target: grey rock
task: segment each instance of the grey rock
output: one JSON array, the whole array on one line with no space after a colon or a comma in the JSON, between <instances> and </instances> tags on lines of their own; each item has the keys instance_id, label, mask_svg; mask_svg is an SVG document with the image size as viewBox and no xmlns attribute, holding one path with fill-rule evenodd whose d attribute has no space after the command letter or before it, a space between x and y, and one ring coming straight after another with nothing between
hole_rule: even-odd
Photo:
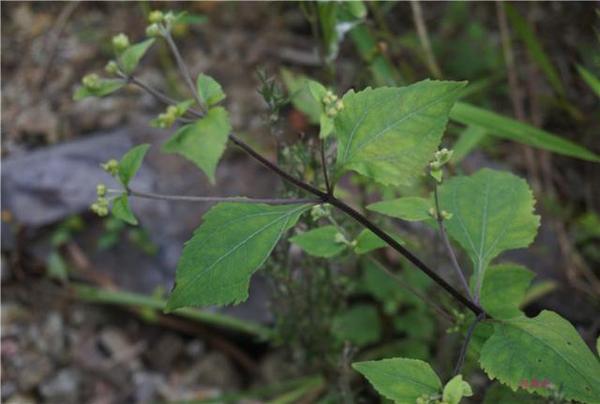
<instances>
[{"instance_id":1,"label":"grey rock","mask_svg":"<svg viewBox=\"0 0 600 404\"><path fill-rule=\"evenodd\" d=\"M78 403L78 389L80 382L80 374L74 369L66 368L61 370L52 378L42 384L38 390L47 403Z\"/></svg>"}]
</instances>

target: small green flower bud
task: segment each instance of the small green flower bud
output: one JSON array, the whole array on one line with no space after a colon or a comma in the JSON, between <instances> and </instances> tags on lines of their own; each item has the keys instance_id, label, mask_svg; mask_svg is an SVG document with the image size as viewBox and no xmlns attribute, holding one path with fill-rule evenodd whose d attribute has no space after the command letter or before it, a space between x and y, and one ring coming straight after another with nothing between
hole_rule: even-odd
<instances>
[{"instance_id":1,"label":"small green flower bud","mask_svg":"<svg viewBox=\"0 0 600 404\"><path fill-rule=\"evenodd\" d=\"M450 220L453 216L453 214L449 212L445 211L447 210L442 210L441 213L441 217L445 220Z\"/></svg>"},{"instance_id":2,"label":"small green flower bud","mask_svg":"<svg viewBox=\"0 0 600 404\"><path fill-rule=\"evenodd\" d=\"M146 35L149 37L157 37L161 35L161 33L159 25L157 23L153 23L146 28Z\"/></svg>"},{"instance_id":3,"label":"small green flower bud","mask_svg":"<svg viewBox=\"0 0 600 404\"><path fill-rule=\"evenodd\" d=\"M82 83L86 89L91 90L97 90L100 86L100 78L97 74L93 73L92 74L88 74L82 78Z\"/></svg>"},{"instance_id":4,"label":"small green flower bud","mask_svg":"<svg viewBox=\"0 0 600 404\"><path fill-rule=\"evenodd\" d=\"M107 189L106 185L102 184L98 184L96 190L97 190L97 194L99 197L103 197L106 195Z\"/></svg>"},{"instance_id":5,"label":"small green flower bud","mask_svg":"<svg viewBox=\"0 0 600 404\"><path fill-rule=\"evenodd\" d=\"M175 117L178 115L178 110L176 106L171 105L169 105L166 111L167 115Z\"/></svg>"},{"instance_id":6,"label":"small green flower bud","mask_svg":"<svg viewBox=\"0 0 600 404\"><path fill-rule=\"evenodd\" d=\"M432 218L437 219L437 215L436 211L432 206L428 211L428 213Z\"/></svg>"},{"instance_id":7,"label":"small green flower bud","mask_svg":"<svg viewBox=\"0 0 600 404\"><path fill-rule=\"evenodd\" d=\"M338 232L339 233L336 233L334 237L334 241L337 243L340 243L347 244L348 242L344 235L342 233Z\"/></svg>"},{"instance_id":8,"label":"small green flower bud","mask_svg":"<svg viewBox=\"0 0 600 404\"><path fill-rule=\"evenodd\" d=\"M150 23L154 24L162 22L164 18L164 14L159 10L154 10L149 13L148 19Z\"/></svg>"},{"instance_id":9,"label":"small green flower bud","mask_svg":"<svg viewBox=\"0 0 600 404\"><path fill-rule=\"evenodd\" d=\"M336 116L337 112L336 108L334 107L329 107L331 108L327 108L326 113L328 117L333 118Z\"/></svg>"},{"instance_id":10,"label":"small green flower bud","mask_svg":"<svg viewBox=\"0 0 600 404\"><path fill-rule=\"evenodd\" d=\"M118 173L118 169L119 165L118 161L114 159L112 159L107 162L101 165L101 166L105 171L114 176Z\"/></svg>"},{"instance_id":11,"label":"small green flower bud","mask_svg":"<svg viewBox=\"0 0 600 404\"><path fill-rule=\"evenodd\" d=\"M340 99L338 99L335 104L335 108L337 112L339 112L343 110L344 106L344 104L342 100Z\"/></svg>"},{"instance_id":12,"label":"small green flower bud","mask_svg":"<svg viewBox=\"0 0 600 404\"><path fill-rule=\"evenodd\" d=\"M108 62L105 67L105 72L111 75L115 75L117 74L119 70L118 66L116 62L111 60L111 61Z\"/></svg>"},{"instance_id":13,"label":"small green flower bud","mask_svg":"<svg viewBox=\"0 0 600 404\"><path fill-rule=\"evenodd\" d=\"M120 33L112 38L112 42L113 46L117 52L121 52L128 48L130 45L129 38L124 33Z\"/></svg>"},{"instance_id":14,"label":"small green flower bud","mask_svg":"<svg viewBox=\"0 0 600 404\"><path fill-rule=\"evenodd\" d=\"M167 25L173 24L172 23L175 21L176 17L175 15L171 10L164 15L164 20Z\"/></svg>"}]
</instances>

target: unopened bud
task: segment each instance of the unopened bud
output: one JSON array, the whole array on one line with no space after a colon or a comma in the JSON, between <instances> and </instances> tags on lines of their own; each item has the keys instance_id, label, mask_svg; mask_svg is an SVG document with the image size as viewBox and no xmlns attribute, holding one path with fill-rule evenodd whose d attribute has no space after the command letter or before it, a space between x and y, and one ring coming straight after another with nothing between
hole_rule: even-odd
<instances>
[{"instance_id":1,"label":"unopened bud","mask_svg":"<svg viewBox=\"0 0 600 404\"><path fill-rule=\"evenodd\" d=\"M338 232L339 233L336 233L334 237L334 241L337 243L344 243L344 244L348 243L347 239L345 237L342 233Z\"/></svg>"},{"instance_id":2,"label":"unopened bud","mask_svg":"<svg viewBox=\"0 0 600 404\"><path fill-rule=\"evenodd\" d=\"M106 64L105 69L106 73L110 74L111 75L115 75L117 74L119 70L118 66L116 62L111 60Z\"/></svg>"},{"instance_id":3,"label":"unopened bud","mask_svg":"<svg viewBox=\"0 0 600 404\"><path fill-rule=\"evenodd\" d=\"M112 42L113 46L117 52L121 52L128 48L130 45L129 38L124 33L120 33L112 38Z\"/></svg>"},{"instance_id":4,"label":"unopened bud","mask_svg":"<svg viewBox=\"0 0 600 404\"><path fill-rule=\"evenodd\" d=\"M154 24L162 22L164 18L164 14L159 10L153 10L153 11L149 13L148 19L150 23Z\"/></svg>"},{"instance_id":5,"label":"unopened bud","mask_svg":"<svg viewBox=\"0 0 600 404\"><path fill-rule=\"evenodd\" d=\"M161 33L159 25L157 23L153 23L146 28L146 35L149 37L157 37L161 35Z\"/></svg>"},{"instance_id":6,"label":"unopened bud","mask_svg":"<svg viewBox=\"0 0 600 404\"><path fill-rule=\"evenodd\" d=\"M116 175L118 173L118 169L119 165L118 161L114 159L112 159L100 166L107 172L112 175Z\"/></svg>"},{"instance_id":7,"label":"unopened bud","mask_svg":"<svg viewBox=\"0 0 600 404\"><path fill-rule=\"evenodd\" d=\"M98 197L103 197L106 195L107 189L106 185L102 184L98 184L96 189Z\"/></svg>"},{"instance_id":8,"label":"unopened bud","mask_svg":"<svg viewBox=\"0 0 600 404\"><path fill-rule=\"evenodd\" d=\"M97 74L93 73L92 74L88 74L82 78L82 83L86 89L91 90L97 90L100 86L100 78Z\"/></svg>"}]
</instances>

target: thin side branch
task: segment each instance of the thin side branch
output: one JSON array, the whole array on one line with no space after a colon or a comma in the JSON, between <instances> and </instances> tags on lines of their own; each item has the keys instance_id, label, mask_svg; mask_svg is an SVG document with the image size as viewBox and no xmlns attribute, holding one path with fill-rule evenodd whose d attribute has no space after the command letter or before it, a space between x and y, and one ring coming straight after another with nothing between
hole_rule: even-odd
<instances>
[{"instance_id":1,"label":"thin side branch","mask_svg":"<svg viewBox=\"0 0 600 404\"><path fill-rule=\"evenodd\" d=\"M438 224L439 232L446 250L450 258L452 265L460 280L469 298L469 299L473 300L469 286L462 269L456 257L456 255L448 239L439 204L439 200L437 188L437 184L434 183L434 195L436 215L436 220Z\"/></svg>"},{"instance_id":2,"label":"thin side branch","mask_svg":"<svg viewBox=\"0 0 600 404\"><path fill-rule=\"evenodd\" d=\"M324 140L320 138L320 148L321 164L323 172L327 193L331 195L333 194L333 189L329 180L328 172L327 167L325 152L324 147L325 149Z\"/></svg>"},{"instance_id":3,"label":"thin side branch","mask_svg":"<svg viewBox=\"0 0 600 404\"><path fill-rule=\"evenodd\" d=\"M480 313L471 324L468 329L460 351L454 371L453 375L458 375L460 372L464 363L464 360L466 356L467 350L469 344L476 326L479 322L485 319L485 315Z\"/></svg>"},{"instance_id":4,"label":"thin side branch","mask_svg":"<svg viewBox=\"0 0 600 404\"><path fill-rule=\"evenodd\" d=\"M193 96L201 109L205 109L205 103L204 101L198 92L192 80L192 77L187 66L184 62L180 53L169 31L166 30L162 33L173 54L176 60L176 62L185 82L189 88Z\"/></svg>"},{"instance_id":5,"label":"thin side branch","mask_svg":"<svg viewBox=\"0 0 600 404\"><path fill-rule=\"evenodd\" d=\"M222 197L200 196L172 195L168 195L146 192L136 191L128 188L127 194L131 196L157 200L204 203L209 202L229 202L252 203L261 203L279 205L293 204L310 203L318 203L321 201L317 199L310 199L306 198L302 199L269 199L257 198L235 197Z\"/></svg>"}]
</instances>

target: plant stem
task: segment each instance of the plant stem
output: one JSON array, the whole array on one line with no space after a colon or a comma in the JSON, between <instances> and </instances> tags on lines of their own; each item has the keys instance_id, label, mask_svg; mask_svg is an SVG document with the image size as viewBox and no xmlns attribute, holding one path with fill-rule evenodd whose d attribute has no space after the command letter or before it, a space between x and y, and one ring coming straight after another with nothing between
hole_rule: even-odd
<instances>
[{"instance_id":1,"label":"plant stem","mask_svg":"<svg viewBox=\"0 0 600 404\"><path fill-rule=\"evenodd\" d=\"M176 60L176 62L185 82L188 86L193 96L202 110L205 110L205 103L201 96L197 90L192 80L192 77L186 65L183 60L181 55L169 31L164 29L163 35L173 54Z\"/></svg>"},{"instance_id":2,"label":"plant stem","mask_svg":"<svg viewBox=\"0 0 600 404\"><path fill-rule=\"evenodd\" d=\"M443 221L439 204L439 200L437 188L437 184L434 182L434 195L436 214L436 220L438 224L439 232L446 250L451 260L453 267L458 275L463 287L464 287L469 299L473 300L469 286L462 269L459 264L454 251L449 241Z\"/></svg>"},{"instance_id":3,"label":"plant stem","mask_svg":"<svg viewBox=\"0 0 600 404\"><path fill-rule=\"evenodd\" d=\"M485 313L480 313L471 324L468 329L460 351L459 356L456 363L453 375L458 375L460 372L464 363L464 361L469 343L470 343L471 338L477 324L485 318Z\"/></svg>"},{"instance_id":4,"label":"plant stem","mask_svg":"<svg viewBox=\"0 0 600 404\"><path fill-rule=\"evenodd\" d=\"M328 172L327 168L325 152L324 147L325 149L324 139L320 139L320 150L321 162L326 188L328 194L333 194L333 189L329 180Z\"/></svg>"},{"instance_id":5,"label":"plant stem","mask_svg":"<svg viewBox=\"0 0 600 404\"><path fill-rule=\"evenodd\" d=\"M309 203L320 203L320 200L307 198L301 199L281 199L234 197L222 197L200 196L174 195L167 195L133 190L131 189L127 189L127 194L131 196L151 199L172 201L193 202L229 202L252 203L262 203L278 205Z\"/></svg>"},{"instance_id":6,"label":"plant stem","mask_svg":"<svg viewBox=\"0 0 600 404\"><path fill-rule=\"evenodd\" d=\"M243 150L253 158L287 182L303 190L316 196L324 203L329 203L339 209L370 230L391 247L402 255L409 261L423 272L452 296L476 315L486 315L485 311L472 301L464 296L456 289L437 274L423 262L391 237L383 230L363 215L351 207L328 192L324 192L300 179L294 177L286 172L274 163L268 160L239 138L232 133L228 136L230 141ZM193 93L197 96L198 95L189 75L189 72L182 60L176 45L167 32L166 38L176 58L181 72Z\"/></svg>"}]
</instances>

